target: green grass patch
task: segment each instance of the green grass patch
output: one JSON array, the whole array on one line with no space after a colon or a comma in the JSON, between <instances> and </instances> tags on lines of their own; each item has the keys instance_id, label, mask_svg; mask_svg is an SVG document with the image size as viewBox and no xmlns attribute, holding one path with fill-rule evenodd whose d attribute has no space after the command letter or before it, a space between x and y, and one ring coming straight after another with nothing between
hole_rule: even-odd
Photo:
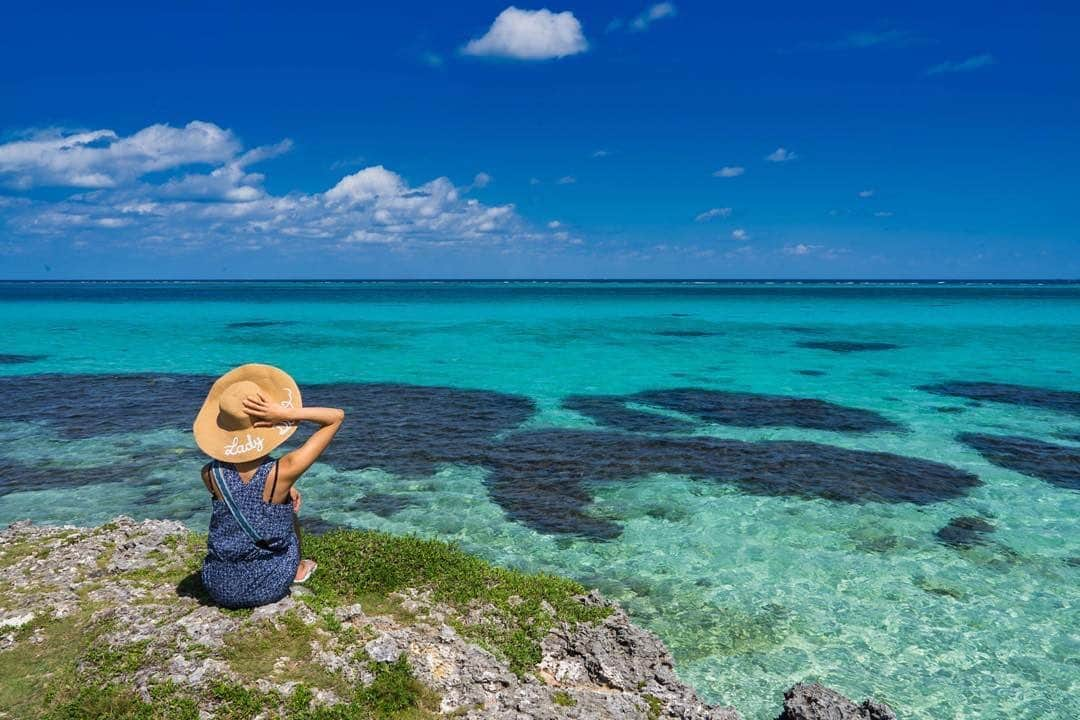
<instances>
[{"instance_id":1,"label":"green grass patch","mask_svg":"<svg viewBox=\"0 0 1080 720\"><path fill-rule=\"evenodd\" d=\"M560 690L554 692L552 698L555 705L566 707L571 707L576 705L577 701L567 692Z\"/></svg>"},{"instance_id":2,"label":"green grass patch","mask_svg":"<svg viewBox=\"0 0 1080 720\"><path fill-rule=\"evenodd\" d=\"M322 535L305 537L305 554L319 562L319 569L308 582L315 603L321 606L386 597L391 593L409 588L430 589L433 599L463 610L490 603L495 609L485 620L474 624L456 623L458 631L507 659L513 671L520 675L532 671L541 658L539 643L557 621L593 622L609 615L609 609L584 607L573 598L586 590L573 580L546 574L531 574L494 566L447 543L413 537L401 537L373 531L337 530ZM544 610L545 603L555 610L554 615Z\"/></svg>"},{"instance_id":3,"label":"green grass patch","mask_svg":"<svg viewBox=\"0 0 1080 720\"><path fill-rule=\"evenodd\" d=\"M321 689L331 690L340 696L346 697L351 694L352 688L344 678L326 669L313 660L311 642L317 638L315 627L306 625L293 612L280 617L276 623L270 622L253 626L247 624L225 637L224 658L235 672L251 682L263 677L275 682L290 680Z\"/></svg>"},{"instance_id":4,"label":"green grass patch","mask_svg":"<svg viewBox=\"0 0 1080 720\"><path fill-rule=\"evenodd\" d=\"M662 701L654 695L648 694L644 694L643 697L648 706L648 720L659 720L663 707Z\"/></svg>"}]
</instances>

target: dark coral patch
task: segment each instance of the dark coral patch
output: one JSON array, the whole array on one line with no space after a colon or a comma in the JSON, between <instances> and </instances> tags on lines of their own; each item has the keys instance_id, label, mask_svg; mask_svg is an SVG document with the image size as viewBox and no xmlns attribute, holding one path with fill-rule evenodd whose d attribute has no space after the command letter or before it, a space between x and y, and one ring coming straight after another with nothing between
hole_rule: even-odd
<instances>
[{"instance_id":1,"label":"dark coral patch","mask_svg":"<svg viewBox=\"0 0 1080 720\"><path fill-rule=\"evenodd\" d=\"M626 396L610 395L574 395L563 399L562 406L591 418L600 424L634 432L674 432L687 431L693 428L694 424L682 419L647 411L626 407Z\"/></svg>"},{"instance_id":2,"label":"dark coral patch","mask_svg":"<svg viewBox=\"0 0 1080 720\"><path fill-rule=\"evenodd\" d=\"M825 333L824 329L819 327L796 325L785 325L780 327L780 329L787 332L812 335L820 335Z\"/></svg>"},{"instance_id":3,"label":"dark coral patch","mask_svg":"<svg viewBox=\"0 0 1080 720\"><path fill-rule=\"evenodd\" d=\"M159 374L83 375L39 374L0 377L0 392L8 401L4 410L5 418L17 422L46 421L66 438L87 438L96 436L170 427L188 429L214 379L205 376Z\"/></svg>"},{"instance_id":4,"label":"dark coral patch","mask_svg":"<svg viewBox=\"0 0 1080 720\"><path fill-rule=\"evenodd\" d=\"M491 391L388 383L337 383L303 387L305 404L326 405L345 408L348 417L335 441L324 455L325 461L339 468L351 470L376 467L401 475L426 476L434 472L439 465L451 463L482 464L488 444L497 434L514 428L534 414L535 404L527 397Z\"/></svg>"},{"instance_id":5,"label":"dark coral patch","mask_svg":"<svg viewBox=\"0 0 1080 720\"><path fill-rule=\"evenodd\" d=\"M898 349L902 346L891 343L879 342L837 341L800 341L795 344L803 348L823 350L839 353L847 353Z\"/></svg>"},{"instance_id":6,"label":"dark coral patch","mask_svg":"<svg viewBox=\"0 0 1080 720\"><path fill-rule=\"evenodd\" d=\"M802 369L794 371L797 373L804 376L813 377L819 377L823 376L827 374L826 372L821 370L807 369Z\"/></svg>"},{"instance_id":7,"label":"dark coral patch","mask_svg":"<svg viewBox=\"0 0 1080 720\"><path fill-rule=\"evenodd\" d=\"M1003 436L973 433L962 433L957 439L979 452L986 460L996 465L1044 480L1052 484L1072 490L1080 490L1080 447L1064 446L1018 436Z\"/></svg>"},{"instance_id":8,"label":"dark coral patch","mask_svg":"<svg viewBox=\"0 0 1080 720\"><path fill-rule=\"evenodd\" d=\"M754 443L703 437L667 437L608 432L552 429L514 433L493 446L486 465L494 470L488 479L491 496L511 518L544 533L571 533L601 540L619 535L619 527L609 520L588 515L593 484L627 480L655 473L679 474L736 486L750 494L799 496L851 503L879 502L924 504L959 497L981 483L975 475L935 462L882 453L850 450L816 443L776 441Z\"/></svg>"},{"instance_id":9,"label":"dark coral patch","mask_svg":"<svg viewBox=\"0 0 1080 720\"><path fill-rule=\"evenodd\" d=\"M946 414L960 414L966 412L966 408L961 406L936 406L934 409L936 412Z\"/></svg>"},{"instance_id":10,"label":"dark coral patch","mask_svg":"<svg viewBox=\"0 0 1080 720\"><path fill-rule=\"evenodd\" d=\"M983 518L975 516L963 516L950 519L949 523L936 531L935 535L939 542L953 547L964 548L984 544L988 541L986 536L995 530L995 526Z\"/></svg>"},{"instance_id":11,"label":"dark coral patch","mask_svg":"<svg viewBox=\"0 0 1080 720\"><path fill-rule=\"evenodd\" d=\"M368 493L350 505L348 509L369 512L384 518L388 518L407 508L418 505L416 500L407 496L378 492Z\"/></svg>"},{"instance_id":12,"label":"dark coral patch","mask_svg":"<svg viewBox=\"0 0 1080 720\"><path fill-rule=\"evenodd\" d=\"M723 333L709 331L689 330L662 330L653 332L654 335L668 337L691 338L712 337L721 335Z\"/></svg>"},{"instance_id":13,"label":"dark coral patch","mask_svg":"<svg viewBox=\"0 0 1080 720\"><path fill-rule=\"evenodd\" d=\"M226 327L233 329L256 328L295 325L296 321L268 321L240 321L228 323Z\"/></svg>"},{"instance_id":14,"label":"dark coral patch","mask_svg":"<svg viewBox=\"0 0 1080 720\"><path fill-rule=\"evenodd\" d=\"M919 386L918 389L933 394L965 398L978 401L991 401L1076 414L1080 414L1080 391L1058 390L1004 383L986 382L952 381L943 383Z\"/></svg>"},{"instance_id":15,"label":"dark coral patch","mask_svg":"<svg viewBox=\"0 0 1080 720\"><path fill-rule=\"evenodd\" d=\"M627 397L631 401L665 408L701 418L714 423L743 427L773 427L782 426L848 432L869 432L901 429L898 424L873 411L850 407L815 399L763 394L709 390L697 388L680 388L646 391Z\"/></svg>"},{"instance_id":16,"label":"dark coral patch","mask_svg":"<svg viewBox=\"0 0 1080 720\"><path fill-rule=\"evenodd\" d=\"M1058 432L1060 433L1055 433L1055 437L1068 441L1080 443L1080 432Z\"/></svg>"},{"instance_id":17,"label":"dark coral patch","mask_svg":"<svg viewBox=\"0 0 1080 720\"><path fill-rule=\"evenodd\" d=\"M45 358L45 355L17 354L0 354L0 365L6 365L27 364L39 361Z\"/></svg>"}]
</instances>

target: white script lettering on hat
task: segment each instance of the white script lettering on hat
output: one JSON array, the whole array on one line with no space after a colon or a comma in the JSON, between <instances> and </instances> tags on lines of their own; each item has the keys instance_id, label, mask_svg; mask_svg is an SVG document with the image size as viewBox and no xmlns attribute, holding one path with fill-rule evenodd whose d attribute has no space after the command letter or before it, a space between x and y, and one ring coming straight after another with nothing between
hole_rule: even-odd
<instances>
[{"instance_id":1,"label":"white script lettering on hat","mask_svg":"<svg viewBox=\"0 0 1080 720\"><path fill-rule=\"evenodd\" d=\"M223 451L225 456L232 456L241 454L255 450L261 451L264 446L264 441L262 437L254 437L250 434L247 434L245 443L241 443L239 436L234 436L230 444L226 445Z\"/></svg>"},{"instance_id":2,"label":"white script lettering on hat","mask_svg":"<svg viewBox=\"0 0 1080 720\"><path fill-rule=\"evenodd\" d=\"M281 436L288 434L297 423L287 421L283 421L275 426ZM293 397L291 388L283 388L288 396L286 400L280 401L280 405L284 408L289 409L293 409Z\"/></svg>"}]
</instances>

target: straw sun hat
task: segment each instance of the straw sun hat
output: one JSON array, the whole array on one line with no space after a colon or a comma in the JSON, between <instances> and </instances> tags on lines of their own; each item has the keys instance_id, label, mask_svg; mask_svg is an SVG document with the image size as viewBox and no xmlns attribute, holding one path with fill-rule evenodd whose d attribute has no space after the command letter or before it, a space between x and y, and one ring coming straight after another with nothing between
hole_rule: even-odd
<instances>
[{"instance_id":1,"label":"straw sun hat","mask_svg":"<svg viewBox=\"0 0 1080 720\"><path fill-rule=\"evenodd\" d=\"M287 373L275 367L261 364L246 364L229 371L214 383L193 424L193 433L198 447L213 459L234 463L254 460L268 453L289 438L296 429L297 423L280 423L271 427L255 427L243 404L244 399L260 393L272 404L277 403L286 408L301 408L301 396L297 384Z\"/></svg>"}]
</instances>

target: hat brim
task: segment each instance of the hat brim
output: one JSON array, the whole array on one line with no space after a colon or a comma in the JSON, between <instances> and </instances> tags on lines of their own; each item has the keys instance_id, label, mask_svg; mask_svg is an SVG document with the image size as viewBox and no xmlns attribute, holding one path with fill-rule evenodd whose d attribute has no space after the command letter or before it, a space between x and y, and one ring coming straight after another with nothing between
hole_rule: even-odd
<instances>
[{"instance_id":1,"label":"hat brim","mask_svg":"<svg viewBox=\"0 0 1080 720\"><path fill-rule=\"evenodd\" d=\"M246 428L239 431L222 427L219 423L219 400L224 390L233 384L242 381L253 381L269 399L271 403L296 408L302 407L300 389L291 377L279 368L262 364L246 364L230 371L218 379L211 388L193 424L193 432L196 443L202 452L214 459L231 463L244 462L257 459L265 455L289 439L298 426L294 423L284 423L266 428Z\"/></svg>"}]
</instances>

